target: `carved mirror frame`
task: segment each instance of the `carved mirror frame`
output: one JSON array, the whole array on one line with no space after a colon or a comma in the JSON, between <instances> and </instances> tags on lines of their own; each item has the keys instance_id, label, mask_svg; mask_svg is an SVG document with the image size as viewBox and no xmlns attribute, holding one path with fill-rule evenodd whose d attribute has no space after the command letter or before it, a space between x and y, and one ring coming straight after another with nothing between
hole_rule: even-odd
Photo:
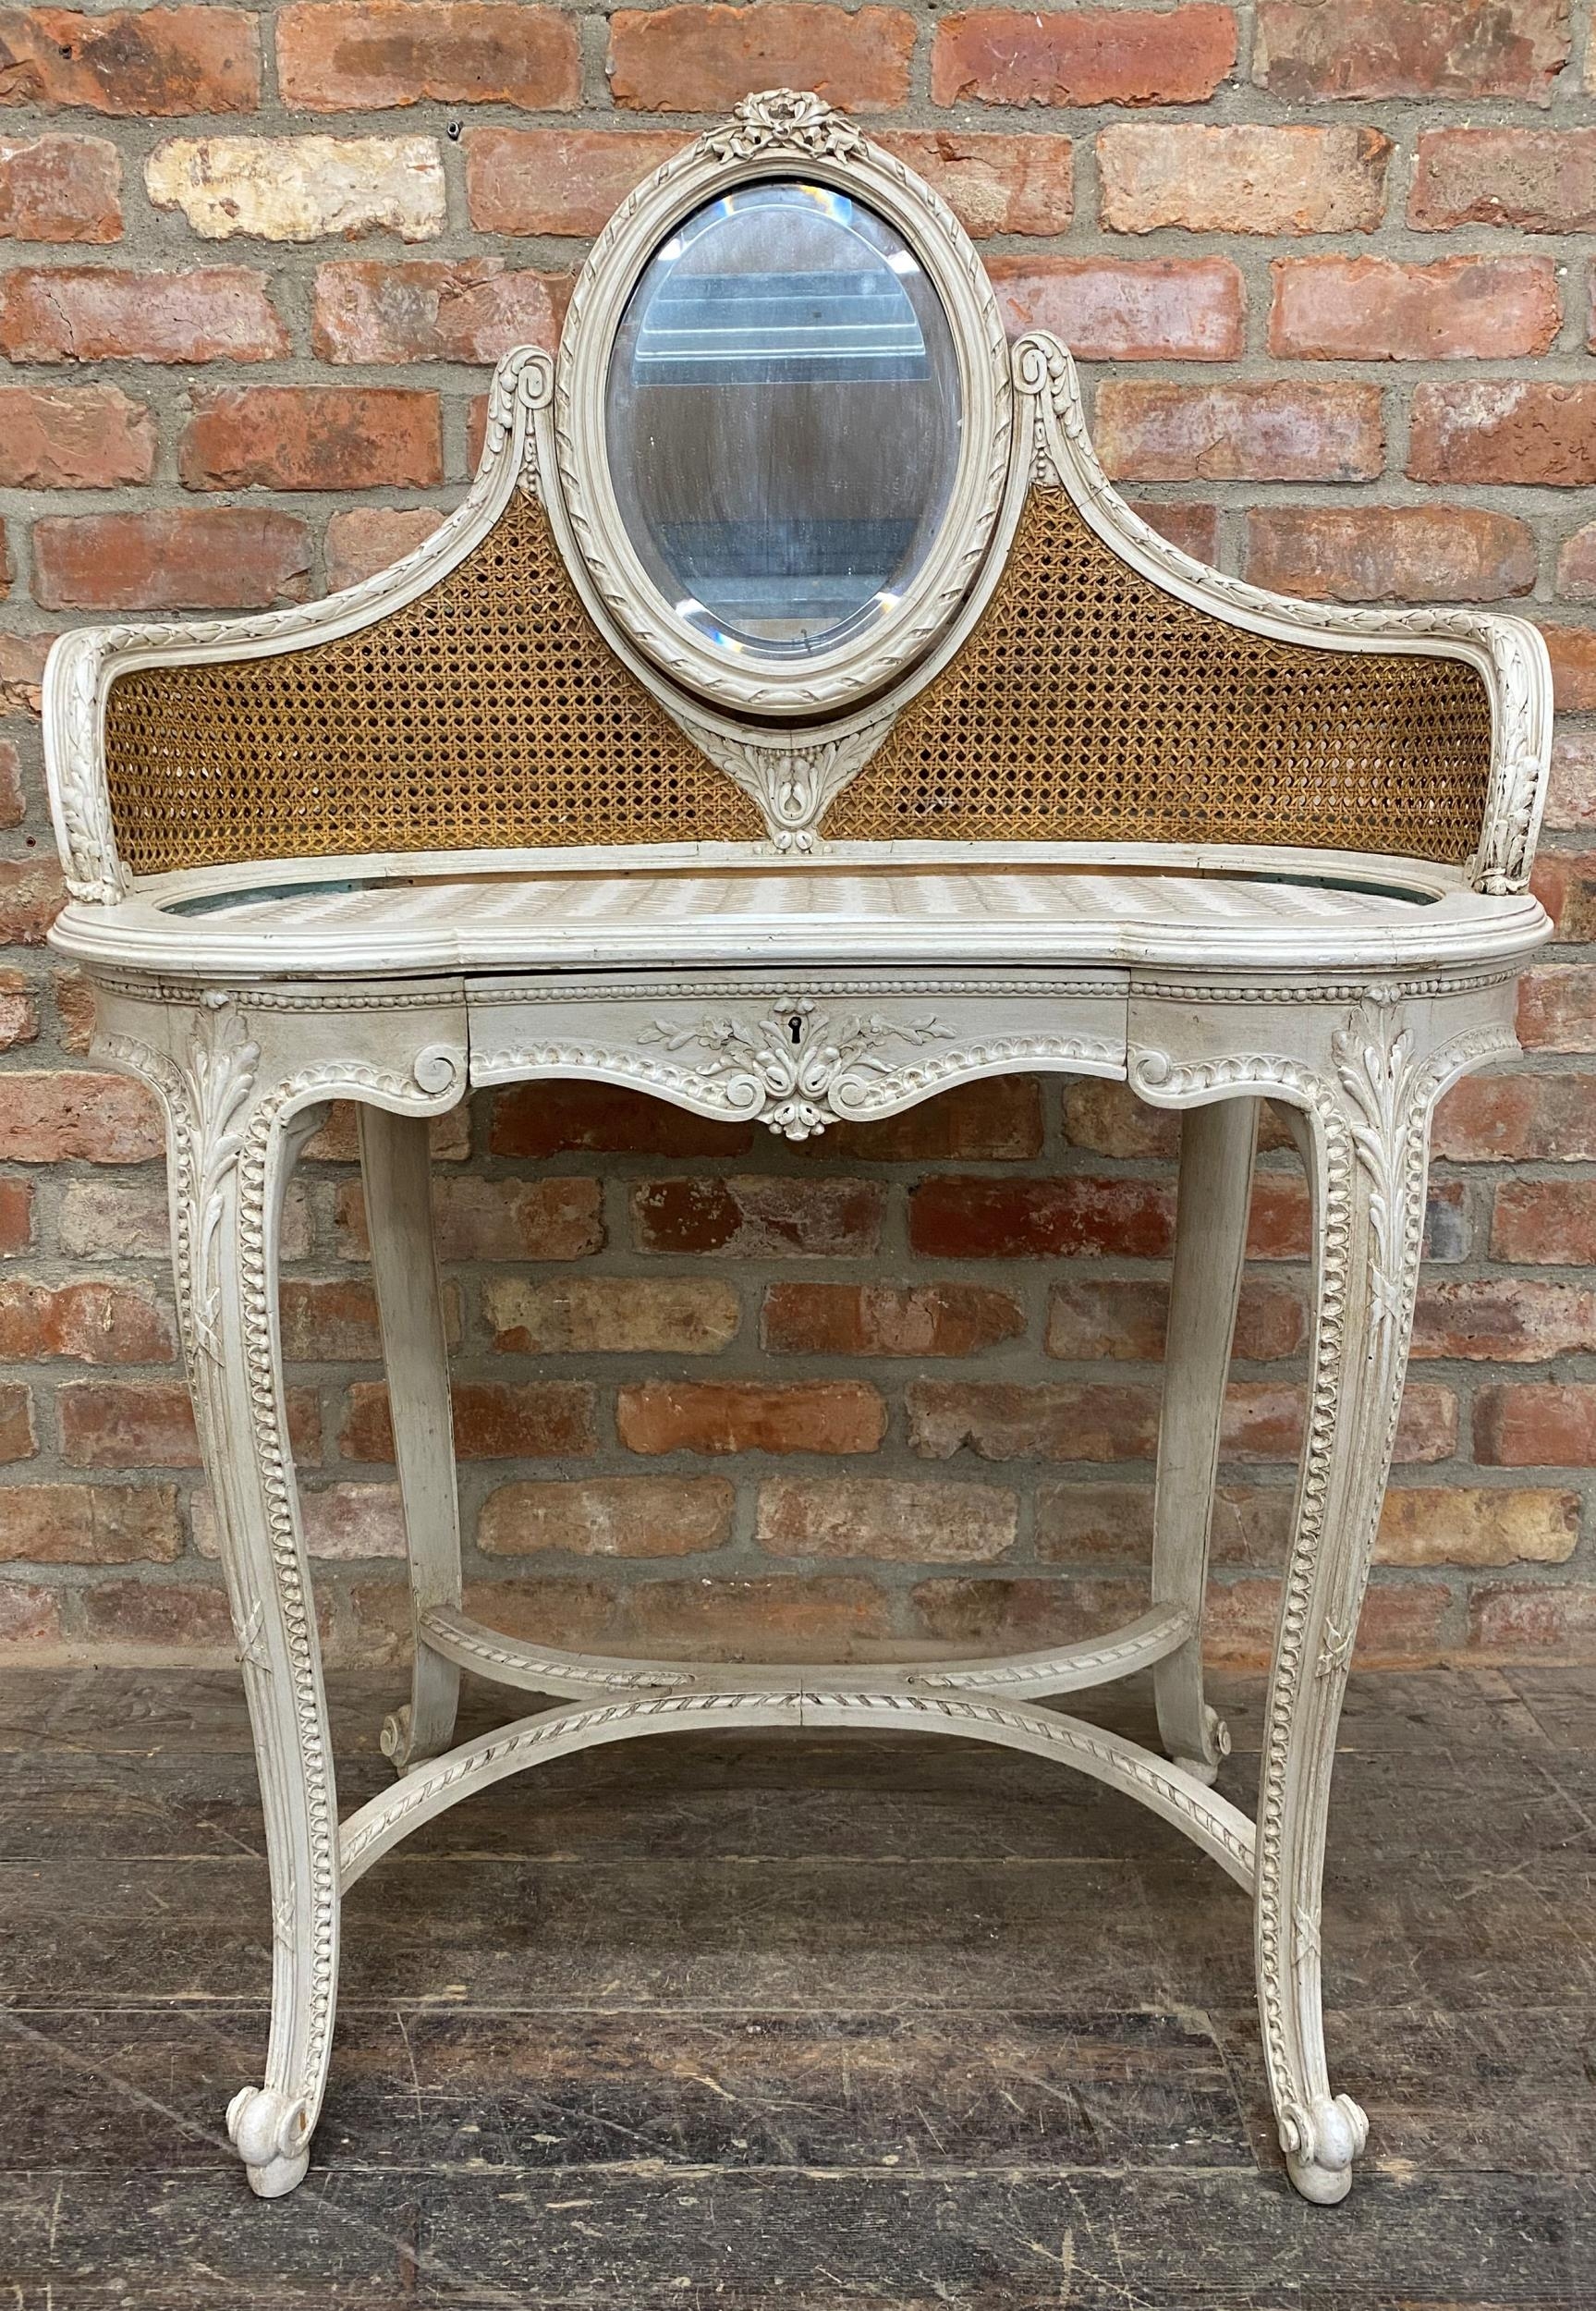
<instances>
[{"instance_id":1,"label":"carved mirror frame","mask_svg":"<svg viewBox=\"0 0 1596 2311\"><path fill-rule=\"evenodd\" d=\"M868 698L913 666L941 638L963 604L990 545L1004 497L1014 421L1005 336L994 295L976 251L944 202L910 171L815 96L783 91L745 98L729 124L706 133L632 191L596 241L574 289L563 330L554 386L555 454L562 510L586 578L623 633L669 679L703 703L774 718L821 719ZM926 556L895 605L865 630L786 667L777 657L734 661L672 612L628 537L610 470L604 409L613 349L634 289L663 242L695 211L737 188L797 175L855 198L899 233L921 265L943 308L953 340L961 392L959 451L949 501Z\"/></svg>"}]
</instances>

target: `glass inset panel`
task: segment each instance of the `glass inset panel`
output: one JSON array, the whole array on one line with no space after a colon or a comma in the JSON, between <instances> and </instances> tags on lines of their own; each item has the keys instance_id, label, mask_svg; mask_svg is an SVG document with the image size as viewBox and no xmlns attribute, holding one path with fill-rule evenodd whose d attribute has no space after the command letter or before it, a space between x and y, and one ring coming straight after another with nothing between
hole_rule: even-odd
<instances>
[{"instance_id":1,"label":"glass inset panel","mask_svg":"<svg viewBox=\"0 0 1596 2311\"><path fill-rule=\"evenodd\" d=\"M954 340L939 298L911 249L883 219L846 194L822 186L779 180L741 189L697 211L657 251L628 301L613 352L605 397L610 474L634 550L676 616L729 654L791 659L835 648L885 617L921 567L947 509L958 462L962 410Z\"/></svg>"}]
</instances>

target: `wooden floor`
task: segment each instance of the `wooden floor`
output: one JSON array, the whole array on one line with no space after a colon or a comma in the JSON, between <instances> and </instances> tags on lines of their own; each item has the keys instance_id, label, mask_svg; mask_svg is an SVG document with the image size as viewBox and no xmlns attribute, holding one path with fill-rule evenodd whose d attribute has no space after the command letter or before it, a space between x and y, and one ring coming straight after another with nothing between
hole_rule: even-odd
<instances>
[{"instance_id":1,"label":"wooden floor","mask_svg":"<svg viewBox=\"0 0 1596 2311\"><path fill-rule=\"evenodd\" d=\"M1310 2209L1286 2186L1265 2114L1242 1894L1155 1819L1092 1784L1026 1758L920 1740L691 1737L573 1758L477 1798L378 1865L349 1899L333 2085L306 2184L280 2204L254 2202L221 2128L227 2097L261 2074L268 1955L258 1802L236 1677L88 1671L10 1676L0 1697L0 2305L6 2311L263 2311L591 2305L612 2311L1362 2311L1596 2305L1596 1672L1545 1671L1355 1680L1344 1731L1325 1934L1334 2078L1371 2111L1371 2150L1345 2207ZM384 1784L375 1732L400 1683L345 1681L336 1696L345 1807ZM1250 1806L1260 1698L1251 1683L1223 1694L1237 1743L1224 1785ZM1133 1689L1103 1714L1146 1737L1147 1699Z\"/></svg>"}]
</instances>

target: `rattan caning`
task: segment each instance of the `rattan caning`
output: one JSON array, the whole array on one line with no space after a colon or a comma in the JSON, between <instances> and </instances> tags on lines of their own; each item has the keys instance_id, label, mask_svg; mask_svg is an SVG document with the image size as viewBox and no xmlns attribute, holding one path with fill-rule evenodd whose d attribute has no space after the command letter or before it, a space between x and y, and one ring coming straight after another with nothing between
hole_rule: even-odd
<instances>
[{"instance_id":1,"label":"rattan caning","mask_svg":"<svg viewBox=\"0 0 1596 2311\"><path fill-rule=\"evenodd\" d=\"M994 596L974 632L944 671L905 710L876 756L831 806L822 831L833 839L1216 841L1389 852L1462 864L1479 844L1492 740L1489 696L1479 672L1459 659L1285 644L1228 625L1166 594L1103 544L1061 488L1033 490Z\"/></svg>"},{"instance_id":2,"label":"rattan caning","mask_svg":"<svg viewBox=\"0 0 1596 2311\"><path fill-rule=\"evenodd\" d=\"M578 598L541 508L516 495L487 538L430 592L357 633L269 657L139 669L115 680L108 696L105 742L112 813L121 857L136 874L256 860L418 850L758 839L764 830L753 804L704 758L605 646Z\"/></svg>"}]
</instances>

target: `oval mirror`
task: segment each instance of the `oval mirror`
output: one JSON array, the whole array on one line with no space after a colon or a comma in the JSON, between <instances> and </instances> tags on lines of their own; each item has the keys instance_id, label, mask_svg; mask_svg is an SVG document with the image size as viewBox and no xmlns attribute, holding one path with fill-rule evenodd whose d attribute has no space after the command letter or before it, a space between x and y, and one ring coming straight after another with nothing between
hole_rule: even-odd
<instances>
[{"instance_id":1,"label":"oval mirror","mask_svg":"<svg viewBox=\"0 0 1596 2311\"><path fill-rule=\"evenodd\" d=\"M871 208L837 188L794 179L747 183L695 209L655 251L626 303L605 383L605 444L611 483L633 550L673 615L716 653L793 664L859 640L890 617L938 540L958 475L963 422L959 364L946 313L925 270L903 237Z\"/></svg>"}]
</instances>

